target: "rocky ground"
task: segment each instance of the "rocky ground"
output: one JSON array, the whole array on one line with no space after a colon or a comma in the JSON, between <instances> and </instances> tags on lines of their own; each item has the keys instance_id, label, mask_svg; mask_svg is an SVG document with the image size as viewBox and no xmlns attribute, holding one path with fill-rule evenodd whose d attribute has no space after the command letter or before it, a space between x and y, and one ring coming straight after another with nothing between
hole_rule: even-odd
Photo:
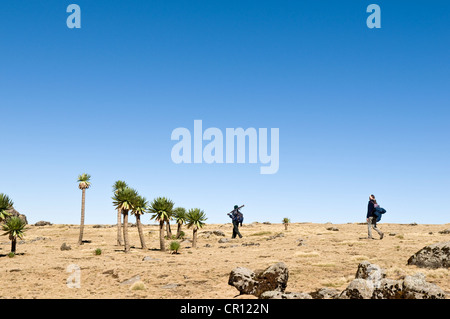
<instances>
[{"instance_id":1,"label":"rocky ground","mask_svg":"<svg viewBox=\"0 0 450 319\"><path fill-rule=\"evenodd\" d=\"M6 236L0 237L0 262L2 274L0 278L0 298L258 298L253 294L243 294L234 286L229 284L230 274L237 266L258 273L280 262L288 269L288 279L281 293L309 294L320 290L324 293L334 291L341 294L349 288L364 285L368 282L357 281L356 271L366 262L379 268L386 280L391 280L409 287L416 285L436 285L449 299L450 291L450 271L448 267L423 268L423 257L410 258L425 246L450 241L450 224L440 225L404 224L379 224L380 229L386 234L383 240L368 240L366 224L335 224L291 223L286 231L282 224L269 224L259 223L245 224L241 229L243 239L231 239L231 224L210 224L199 230L197 248L191 248L192 230L184 229L189 240L182 241L179 254L159 251L159 234L157 225L145 225L144 229L148 250L141 250L137 229L130 226L131 252L124 253L122 247L116 246L116 227L111 225L87 225L85 229L85 244L77 246L79 230L78 225L51 225L43 223L39 226L29 225L25 237L17 246L17 256L9 258L10 242ZM412 260L418 260L419 264L407 263ZM281 296L275 292L272 296Z\"/></svg>"}]
</instances>

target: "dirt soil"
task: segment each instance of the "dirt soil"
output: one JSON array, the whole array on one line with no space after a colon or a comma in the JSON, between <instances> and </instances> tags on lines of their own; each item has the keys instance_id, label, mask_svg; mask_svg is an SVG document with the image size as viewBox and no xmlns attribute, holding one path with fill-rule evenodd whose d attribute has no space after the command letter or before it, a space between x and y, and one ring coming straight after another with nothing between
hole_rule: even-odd
<instances>
[{"instance_id":1,"label":"dirt soil","mask_svg":"<svg viewBox=\"0 0 450 319\"><path fill-rule=\"evenodd\" d=\"M159 230L157 225L143 225L148 250L141 250L137 227L129 227L129 234L132 247L130 253L124 253L123 247L116 245L116 225L86 225L84 233L85 244L78 246L79 226L75 225L28 226L25 236L17 245L17 255L12 258L8 257L11 245L7 236L0 237L0 262L2 274L0 278L0 298L79 298L201 298L253 298L250 296L238 296L236 288L228 285L228 278L232 269L239 266L254 270L263 269L277 262L284 262L290 271L286 292L311 292L323 287L330 287L343 290L354 277L359 263L367 260L384 268L388 278L397 279L420 272L426 274L426 280L440 286L450 298L450 269L425 269L407 265L408 258L426 245L450 240L450 234L439 234L450 225L380 224L379 228L386 234L382 241L374 231L376 240L367 239L367 225L358 223L338 224L291 223L286 231L283 224L252 223L241 226L242 239L231 239L232 224L210 224L199 230L197 248L191 248L192 230L184 228L188 240L182 241L179 254L159 251ZM206 231L220 230L227 236L208 235ZM71 250L60 250L62 243L71 246ZM220 238L228 238L229 242L219 243ZM100 255L95 254L96 249L102 250Z\"/></svg>"}]
</instances>

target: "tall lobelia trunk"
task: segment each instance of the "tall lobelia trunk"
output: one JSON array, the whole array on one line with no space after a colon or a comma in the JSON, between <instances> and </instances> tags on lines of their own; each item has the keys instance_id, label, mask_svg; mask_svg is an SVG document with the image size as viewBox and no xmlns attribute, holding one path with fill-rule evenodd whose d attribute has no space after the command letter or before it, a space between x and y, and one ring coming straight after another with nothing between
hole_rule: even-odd
<instances>
[{"instance_id":1,"label":"tall lobelia trunk","mask_svg":"<svg viewBox=\"0 0 450 319\"><path fill-rule=\"evenodd\" d=\"M123 234L124 240L125 252L129 252L130 251L130 247L128 233L128 211L124 210L126 211L123 211Z\"/></svg>"},{"instance_id":2,"label":"tall lobelia trunk","mask_svg":"<svg viewBox=\"0 0 450 319\"><path fill-rule=\"evenodd\" d=\"M122 213L121 209L118 209L117 218L117 245L121 246L123 245L122 232L122 225L121 221Z\"/></svg>"},{"instance_id":3,"label":"tall lobelia trunk","mask_svg":"<svg viewBox=\"0 0 450 319\"><path fill-rule=\"evenodd\" d=\"M178 223L177 229L177 233L176 238L179 239L181 235L181 231L182 223Z\"/></svg>"},{"instance_id":4,"label":"tall lobelia trunk","mask_svg":"<svg viewBox=\"0 0 450 319\"><path fill-rule=\"evenodd\" d=\"M197 238L197 228L195 228L197 227L193 228L193 238L192 247L195 248L196 248Z\"/></svg>"},{"instance_id":5,"label":"tall lobelia trunk","mask_svg":"<svg viewBox=\"0 0 450 319\"><path fill-rule=\"evenodd\" d=\"M170 239L172 238L172 235L170 223L168 219L166 219L166 228L167 238Z\"/></svg>"},{"instance_id":6,"label":"tall lobelia trunk","mask_svg":"<svg viewBox=\"0 0 450 319\"><path fill-rule=\"evenodd\" d=\"M142 249L148 249L145 243L145 240L142 228L142 224L140 218L140 214L136 214L136 221L139 235Z\"/></svg>"},{"instance_id":7,"label":"tall lobelia trunk","mask_svg":"<svg viewBox=\"0 0 450 319\"><path fill-rule=\"evenodd\" d=\"M17 243L16 237L12 237L11 240L11 252L15 254L16 250L16 241Z\"/></svg>"},{"instance_id":8,"label":"tall lobelia trunk","mask_svg":"<svg viewBox=\"0 0 450 319\"><path fill-rule=\"evenodd\" d=\"M83 241L84 224L85 214L85 188L82 188L82 195L81 214L80 231L78 243L80 245L82 245Z\"/></svg>"},{"instance_id":9,"label":"tall lobelia trunk","mask_svg":"<svg viewBox=\"0 0 450 319\"><path fill-rule=\"evenodd\" d=\"M164 219L160 220L160 250L162 251L166 251L165 247L164 232Z\"/></svg>"}]
</instances>

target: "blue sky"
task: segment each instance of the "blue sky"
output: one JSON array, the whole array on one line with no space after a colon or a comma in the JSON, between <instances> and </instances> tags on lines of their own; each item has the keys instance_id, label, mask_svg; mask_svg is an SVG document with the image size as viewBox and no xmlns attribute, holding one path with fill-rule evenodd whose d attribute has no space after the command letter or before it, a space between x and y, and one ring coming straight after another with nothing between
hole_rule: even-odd
<instances>
[{"instance_id":1,"label":"blue sky","mask_svg":"<svg viewBox=\"0 0 450 319\"><path fill-rule=\"evenodd\" d=\"M368 196L373 193L387 212L382 221L396 223L448 223L449 210L446 201L450 187L449 148L450 120L450 3L446 1L35 1L3 1L0 8L0 100L2 143L0 190L14 200L16 209L26 214L31 224L42 219L57 223L79 223L81 196L76 181L78 175L85 172L92 175L92 187L87 191L86 224L115 223L116 216L111 200L111 185L120 178L149 199L165 195L178 206L203 208L211 223L229 222L227 214L235 204L244 204L245 221L278 222L286 216L293 222L360 222L365 220ZM173 164L170 155L174 142L170 138L173 129L184 126L192 131L195 119L203 120L203 128L280 128L280 168L275 175L259 175L260 164ZM68 29L66 7L73 2L81 7L81 29ZM366 7L373 2L381 7L381 29L368 29Z\"/></svg>"}]
</instances>

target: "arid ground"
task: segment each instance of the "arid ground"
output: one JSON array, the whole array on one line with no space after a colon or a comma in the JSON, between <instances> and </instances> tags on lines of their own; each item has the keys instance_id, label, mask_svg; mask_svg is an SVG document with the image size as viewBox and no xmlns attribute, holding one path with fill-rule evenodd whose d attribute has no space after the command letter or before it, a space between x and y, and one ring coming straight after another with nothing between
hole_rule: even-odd
<instances>
[{"instance_id":1,"label":"arid ground","mask_svg":"<svg viewBox=\"0 0 450 319\"><path fill-rule=\"evenodd\" d=\"M359 263L365 259L384 268L388 278L396 279L419 272L425 273L427 281L438 285L450 296L450 269L425 269L407 265L408 258L426 245L450 240L450 234L439 234L440 231L450 228L450 224L441 225L387 224L382 223L378 226L385 234L384 240L367 240L367 225L357 223L335 224L291 223L286 231L283 224L252 223L241 226L242 239L232 239L224 244L217 241L222 238L231 238L232 229L231 224L210 224L199 230L197 248L191 248L192 243L188 240L182 242L179 255L159 251L159 231L157 225L145 225L144 229L148 250L141 250L137 227L130 227L129 231L132 248L129 253L124 253L123 248L116 245L116 227L109 225L98 226L86 225L84 235L85 244L78 246L79 225L28 226L25 237L17 246L17 255L12 258L7 256L10 250L10 243L7 236L0 237L0 298L213 298L235 298L239 292L233 287L228 285L228 279L231 269L240 266L254 269L263 269L277 262L283 261L289 269L287 292L310 292L323 287L331 287L343 290L354 277ZM70 288L66 280L75 273L67 272L71 265L77 265L80 269L79 288ZM227 237L213 235L207 236L204 231L221 230ZM122 284L127 280L138 276L139 281L133 284ZM192 238L192 230L184 229L187 239ZM60 250L63 243L71 246L71 250ZM101 249L101 255L95 255L95 249ZM339 230L327 230L333 226Z\"/></svg>"}]
</instances>

